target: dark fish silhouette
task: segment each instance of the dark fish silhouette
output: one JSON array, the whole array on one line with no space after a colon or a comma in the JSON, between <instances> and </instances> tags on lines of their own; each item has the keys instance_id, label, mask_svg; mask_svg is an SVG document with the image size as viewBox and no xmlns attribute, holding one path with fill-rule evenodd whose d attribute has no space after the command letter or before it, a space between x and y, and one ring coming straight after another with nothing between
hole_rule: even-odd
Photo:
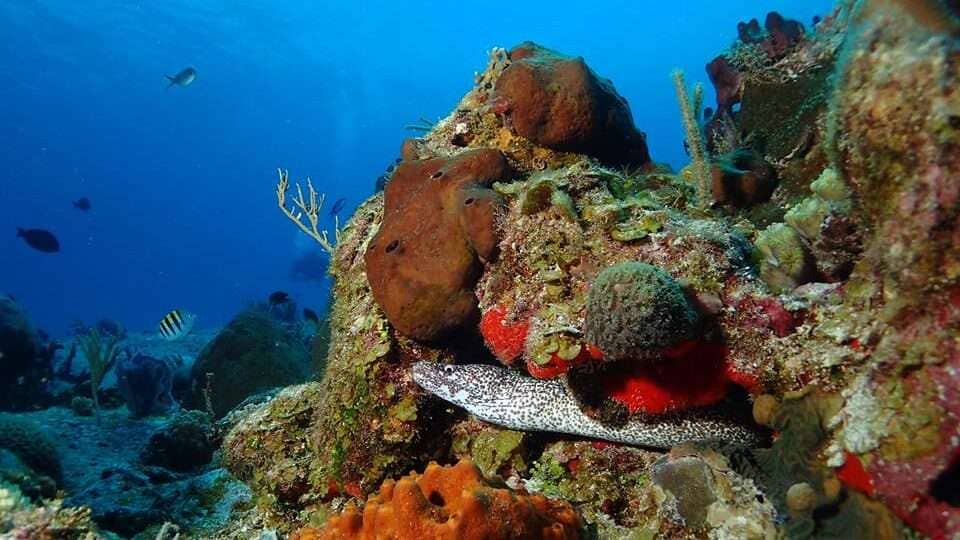
<instances>
[{"instance_id":1,"label":"dark fish silhouette","mask_svg":"<svg viewBox=\"0 0 960 540\"><path fill-rule=\"evenodd\" d=\"M308 308L303 308L303 315L306 320L311 322L319 326L320 322L319 318L316 312Z\"/></svg>"},{"instance_id":2,"label":"dark fish silhouette","mask_svg":"<svg viewBox=\"0 0 960 540\"><path fill-rule=\"evenodd\" d=\"M334 203L328 215L335 215L339 213L345 205L346 199L344 198L338 198Z\"/></svg>"},{"instance_id":3,"label":"dark fish silhouette","mask_svg":"<svg viewBox=\"0 0 960 540\"><path fill-rule=\"evenodd\" d=\"M92 206L90 200L86 197L82 197L72 203L74 208L85 212L90 210Z\"/></svg>"},{"instance_id":4,"label":"dark fish silhouette","mask_svg":"<svg viewBox=\"0 0 960 540\"><path fill-rule=\"evenodd\" d=\"M54 253L59 251L60 247L58 239L49 231L41 229L27 229L17 228L17 236L23 238L30 247L39 251L47 253Z\"/></svg>"},{"instance_id":5,"label":"dark fish silhouette","mask_svg":"<svg viewBox=\"0 0 960 540\"><path fill-rule=\"evenodd\" d=\"M190 85L197 79L197 71L192 67L187 67L179 72L175 75L165 77L170 81L168 87L169 88L175 86L185 87Z\"/></svg>"},{"instance_id":6,"label":"dark fish silhouette","mask_svg":"<svg viewBox=\"0 0 960 540\"><path fill-rule=\"evenodd\" d=\"M281 291L275 291L269 295L268 300L271 305L277 305L285 303L290 299L288 293Z\"/></svg>"}]
</instances>

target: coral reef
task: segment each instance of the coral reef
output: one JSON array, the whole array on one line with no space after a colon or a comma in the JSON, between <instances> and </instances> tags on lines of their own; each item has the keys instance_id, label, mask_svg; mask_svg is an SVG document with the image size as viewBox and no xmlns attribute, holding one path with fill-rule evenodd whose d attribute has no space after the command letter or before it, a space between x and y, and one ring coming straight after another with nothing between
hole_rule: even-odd
<instances>
[{"instance_id":1,"label":"coral reef","mask_svg":"<svg viewBox=\"0 0 960 540\"><path fill-rule=\"evenodd\" d=\"M612 360L640 359L698 337L699 315L678 284L667 272L648 264L633 261L612 266L601 271L591 285L586 307L585 326L585 336L588 342L599 348L605 358Z\"/></svg>"},{"instance_id":2,"label":"coral reef","mask_svg":"<svg viewBox=\"0 0 960 540\"><path fill-rule=\"evenodd\" d=\"M230 430L223 442L223 461L226 468L233 474L250 485L259 498L270 503L274 508L283 508L299 503L299 498L310 490L312 480L310 476L313 454L312 449L303 443L309 436L304 427L312 421L320 395L318 383L287 387L265 405L258 405Z\"/></svg>"},{"instance_id":3,"label":"coral reef","mask_svg":"<svg viewBox=\"0 0 960 540\"><path fill-rule=\"evenodd\" d=\"M746 207L766 202L771 198L777 186L776 170L754 149L746 148L715 157L711 165L711 189L713 201L720 204L727 204L739 207Z\"/></svg>"},{"instance_id":4,"label":"coral reef","mask_svg":"<svg viewBox=\"0 0 960 540\"><path fill-rule=\"evenodd\" d=\"M434 463L428 466L422 475L413 473L397 481L387 480L376 495L369 498L362 512L351 506L341 515L330 519L325 529L317 533L302 531L293 538L305 539L341 538L424 537L442 539L498 539L519 538L542 539L575 539L584 537L584 523L570 504L549 499L543 496L512 492L504 486L486 479L472 462L465 460L452 467L442 467Z\"/></svg>"},{"instance_id":5,"label":"coral reef","mask_svg":"<svg viewBox=\"0 0 960 540\"><path fill-rule=\"evenodd\" d=\"M17 487L0 481L0 531L4 531L5 537L20 539L40 539L81 538L85 540L96 540L108 538L99 534L97 527L90 519L90 509L81 507L65 507L61 500L48 500L41 504L37 504L24 497Z\"/></svg>"},{"instance_id":6,"label":"coral reef","mask_svg":"<svg viewBox=\"0 0 960 540\"><path fill-rule=\"evenodd\" d=\"M12 297L0 293L0 410L25 410L44 405L47 397L44 381L49 379L52 374L52 367L44 360L42 346L26 314Z\"/></svg>"},{"instance_id":7,"label":"coral reef","mask_svg":"<svg viewBox=\"0 0 960 540\"><path fill-rule=\"evenodd\" d=\"M210 420L206 413L199 411L185 411L172 418L167 424L153 434L141 453L141 462L148 465L156 465L180 472L192 471L210 462L216 449L211 436Z\"/></svg>"},{"instance_id":8,"label":"coral reef","mask_svg":"<svg viewBox=\"0 0 960 540\"><path fill-rule=\"evenodd\" d=\"M133 417L140 417L168 412L175 404L172 395L174 368L171 363L164 359L160 359L141 353L133 356L127 355L118 362L116 367L117 387Z\"/></svg>"},{"instance_id":9,"label":"coral reef","mask_svg":"<svg viewBox=\"0 0 960 540\"><path fill-rule=\"evenodd\" d=\"M51 435L29 420L22 419L14 415L3 413L0 417L0 449L8 450L14 454L27 466L37 473L47 476L55 482L59 483L62 479L62 470L59 454L52 440Z\"/></svg>"},{"instance_id":10,"label":"coral reef","mask_svg":"<svg viewBox=\"0 0 960 540\"><path fill-rule=\"evenodd\" d=\"M488 186L494 181L507 178L508 172L506 160L498 150L486 149L466 152L452 158L406 160L400 163L385 190L383 220L378 233L367 246L365 260L370 286L374 296L390 322L401 333L419 340L437 340L477 315L476 302L472 289L482 269L482 262L494 257L498 239L496 223L502 198Z\"/></svg>"},{"instance_id":11,"label":"coral reef","mask_svg":"<svg viewBox=\"0 0 960 540\"><path fill-rule=\"evenodd\" d=\"M611 165L646 166L650 161L644 135L635 128L628 104L616 91L610 81L599 77L587 66L582 57L571 58L531 42L524 42L508 52L510 63L496 80L493 98L512 128L516 133L540 146L561 151L589 155Z\"/></svg>"},{"instance_id":12,"label":"coral reef","mask_svg":"<svg viewBox=\"0 0 960 540\"><path fill-rule=\"evenodd\" d=\"M224 539L269 528L299 538L399 536L576 537L595 533L599 538L953 537L960 533L957 493L960 398L956 383L960 362L960 189L960 94L956 83L960 54L948 22L933 23L936 2L844 2L810 28L775 13L740 25L737 40L706 68L717 93L717 110L701 118L702 93L679 86L693 164L675 172L652 164L624 100L582 62L529 43L491 51L489 65L447 117L419 128L401 147L402 161L383 176L384 191L363 202L329 248L334 286L328 338L313 341L314 364L323 368L321 380L304 384L306 375L244 387L288 369L260 341L287 343L280 329L243 332L244 313L210 345L193 368L193 406L213 400L226 468L252 487L253 501ZM109 475L111 494L127 486L151 501L151 482L126 469ZM475 460L407 476L432 460ZM316 210L320 201L310 185L294 205ZM296 383L278 392L244 401L262 389ZM481 476L502 475L515 493ZM152 480L175 472L144 466ZM246 366L248 352L271 360Z\"/></svg>"},{"instance_id":13,"label":"coral reef","mask_svg":"<svg viewBox=\"0 0 960 540\"><path fill-rule=\"evenodd\" d=\"M301 383L309 378L311 364L308 351L298 337L267 314L254 308L239 314L205 347L191 369L191 391L187 398L185 405L190 408L205 410L208 399L214 415L219 418L250 395L275 387Z\"/></svg>"}]
</instances>

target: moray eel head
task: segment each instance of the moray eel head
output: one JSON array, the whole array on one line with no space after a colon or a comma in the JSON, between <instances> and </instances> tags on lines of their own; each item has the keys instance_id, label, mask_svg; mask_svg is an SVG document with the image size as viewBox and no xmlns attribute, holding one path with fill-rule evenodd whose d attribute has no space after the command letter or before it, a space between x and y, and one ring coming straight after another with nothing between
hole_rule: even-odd
<instances>
[{"instance_id":1,"label":"moray eel head","mask_svg":"<svg viewBox=\"0 0 960 540\"><path fill-rule=\"evenodd\" d=\"M413 364L412 370L413 380L424 389L447 401L470 410L485 403L495 401L497 396L504 392L508 371L492 366L474 364L470 365L450 365L421 361Z\"/></svg>"}]
</instances>

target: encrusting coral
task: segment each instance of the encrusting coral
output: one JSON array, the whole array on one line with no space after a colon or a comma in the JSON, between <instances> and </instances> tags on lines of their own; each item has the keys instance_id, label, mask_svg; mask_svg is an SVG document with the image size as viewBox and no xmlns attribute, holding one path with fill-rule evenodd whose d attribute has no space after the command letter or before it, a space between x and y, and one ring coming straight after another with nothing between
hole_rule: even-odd
<instances>
[{"instance_id":1,"label":"encrusting coral","mask_svg":"<svg viewBox=\"0 0 960 540\"><path fill-rule=\"evenodd\" d=\"M302 530L291 537L297 540L404 538L428 538L440 540L501 540L521 538L535 540L569 540L585 538L584 523L573 507L568 503L522 492L515 493L500 483L486 479L471 461L463 460L450 467L443 467L434 463L428 465L422 475L413 473L396 481L389 480L384 483L379 492L368 499L362 512L351 505L340 515L331 518L322 531Z\"/></svg>"}]
</instances>

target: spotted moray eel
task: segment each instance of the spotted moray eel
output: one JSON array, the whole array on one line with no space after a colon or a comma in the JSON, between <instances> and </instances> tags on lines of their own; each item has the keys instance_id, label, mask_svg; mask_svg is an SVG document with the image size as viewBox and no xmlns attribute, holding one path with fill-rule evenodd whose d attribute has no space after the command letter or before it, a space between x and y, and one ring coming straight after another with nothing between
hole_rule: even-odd
<instances>
[{"instance_id":1,"label":"spotted moray eel","mask_svg":"<svg viewBox=\"0 0 960 540\"><path fill-rule=\"evenodd\" d=\"M513 370L487 365L446 365L429 362L416 362L412 368L413 379L419 386L445 400L465 409L482 420L511 429L526 431L543 431L569 434L638 446L667 449L686 442L703 443L716 442L739 446L756 446L762 443L763 437L756 429L714 413L701 410L677 414L650 416L635 415L625 424L618 427L605 425L583 413L577 402L560 380L540 380L524 376Z\"/></svg>"}]
</instances>

